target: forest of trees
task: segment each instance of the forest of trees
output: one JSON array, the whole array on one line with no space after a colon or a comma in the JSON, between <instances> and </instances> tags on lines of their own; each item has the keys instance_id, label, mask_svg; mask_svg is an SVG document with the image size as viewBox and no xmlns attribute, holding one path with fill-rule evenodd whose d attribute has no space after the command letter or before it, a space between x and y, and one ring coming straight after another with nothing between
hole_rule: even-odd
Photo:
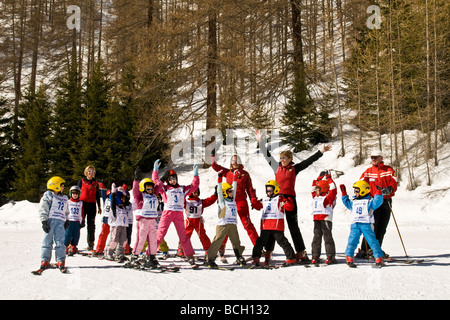
<instances>
[{"instance_id":1,"label":"forest of trees","mask_svg":"<svg viewBox=\"0 0 450 320\"><path fill-rule=\"evenodd\" d=\"M437 166L439 145L448 141L447 126L450 118L448 86L450 67L449 25L450 4L444 0L244 0L83 0L1 0L0 12L0 204L11 199L37 201L51 175L61 175L71 184L81 178L85 166L92 163L97 169L97 177L106 183L130 180L137 165L149 172L156 157L169 160L172 131L202 120L204 129L217 128L223 131L230 128L281 129L283 140L296 152L310 148L313 144L328 141L336 131L341 142L339 154L344 157L346 150L343 113L353 112L352 124L359 128L359 153L356 164L366 158L367 144L375 142L390 155L389 162L398 167L406 160L409 188L415 188L413 166L423 160L428 167ZM406 155L410 147L403 135L409 129L418 129L422 134L415 143L422 146L423 154L411 160ZM68 20L75 13L67 10L70 5L80 7L80 29L68 27ZM367 8L374 5L380 9L379 29L368 24L374 13ZM390 138L388 145L382 141L381 136L387 134Z\"/></svg>"}]
</instances>

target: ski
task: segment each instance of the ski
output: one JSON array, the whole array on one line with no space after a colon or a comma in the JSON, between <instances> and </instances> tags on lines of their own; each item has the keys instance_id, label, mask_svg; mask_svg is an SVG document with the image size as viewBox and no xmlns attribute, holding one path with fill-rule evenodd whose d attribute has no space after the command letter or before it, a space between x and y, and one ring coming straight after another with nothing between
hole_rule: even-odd
<instances>
[{"instance_id":1,"label":"ski","mask_svg":"<svg viewBox=\"0 0 450 320\"><path fill-rule=\"evenodd\" d=\"M32 274L37 275L41 275L44 270L49 269L47 268L38 268L40 269L31 272Z\"/></svg>"},{"instance_id":2,"label":"ski","mask_svg":"<svg viewBox=\"0 0 450 320\"><path fill-rule=\"evenodd\" d=\"M358 266L353 262L347 262L347 265L351 268L355 268Z\"/></svg>"},{"instance_id":3,"label":"ski","mask_svg":"<svg viewBox=\"0 0 450 320\"><path fill-rule=\"evenodd\" d=\"M176 267L162 267L150 268L142 266L136 266L138 267L131 268L129 269L134 269L140 271L148 272L153 273L160 273L171 272L175 273L180 271L180 268Z\"/></svg>"},{"instance_id":4,"label":"ski","mask_svg":"<svg viewBox=\"0 0 450 320\"><path fill-rule=\"evenodd\" d=\"M199 267L199 269L217 270L228 271L233 271L236 269L233 267L223 267L219 266L215 267L203 266L198 265Z\"/></svg>"},{"instance_id":5,"label":"ski","mask_svg":"<svg viewBox=\"0 0 450 320\"><path fill-rule=\"evenodd\" d=\"M424 262L424 259L420 259L398 258L390 258L386 260L385 261L389 263L391 262L396 263L396 262L400 263L411 264L418 264Z\"/></svg>"}]
</instances>

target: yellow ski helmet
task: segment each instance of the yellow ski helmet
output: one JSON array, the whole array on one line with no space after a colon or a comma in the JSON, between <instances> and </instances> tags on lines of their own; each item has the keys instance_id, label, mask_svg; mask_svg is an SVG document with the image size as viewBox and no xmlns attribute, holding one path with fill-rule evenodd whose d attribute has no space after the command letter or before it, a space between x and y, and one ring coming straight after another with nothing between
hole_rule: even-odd
<instances>
[{"instance_id":1,"label":"yellow ski helmet","mask_svg":"<svg viewBox=\"0 0 450 320\"><path fill-rule=\"evenodd\" d=\"M354 183L352 187L355 188L359 188L359 195L362 197L366 196L370 191L370 187L368 183L366 181L362 180L358 180L358 181Z\"/></svg>"},{"instance_id":2,"label":"yellow ski helmet","mask_svg":"<svg viewBox=\"0 0 450 320\"><path fill-rule=\"evenodd\" d=\"M139 190L140 192L144 192L145 190L145 184L148 183L152 185L154 188L155 184L154 181L152 179L148 178L145 178L141 180L139 184Z\"/></svg>"},{"instance_id":3,"label":"yellow ski helmet","mask_svg":"<svg viewBox=\"0 0 450 320\"><path fill-rule=\"evenodd\" d=\"M232 189L232 186L228 183L224 182L226 183L222 183L222 188L223 196L224 198L228 198L227 190L228 191L230 189Z\"/></svg>"},{"instance_id":4,"label":"yellow ski helmet","mask_svg":"<svg viewBox=\"0 0 450 320\"><path fill-rule=\"evenodd\" d=\"M62 178L57 176L53 176L55 177L50 178L47 183L47 189L51 190L58 193L62 191L61 186L65 184L67 182Z\"/></svg>"},{"instance_id":5,"label":"yellow ski helmet","mask_svg":"<svg viewBox=\"0 0 450 320\"><path fill-rule=\"evenodd\" d=\"M273 195L277 195L280 191L280 187L277 181L273 180L268 180L270 181L266 182L265 186L267 189L267 186L272 186L274 189L273 193L275 194Z\"/></svg>"}]
</instances>

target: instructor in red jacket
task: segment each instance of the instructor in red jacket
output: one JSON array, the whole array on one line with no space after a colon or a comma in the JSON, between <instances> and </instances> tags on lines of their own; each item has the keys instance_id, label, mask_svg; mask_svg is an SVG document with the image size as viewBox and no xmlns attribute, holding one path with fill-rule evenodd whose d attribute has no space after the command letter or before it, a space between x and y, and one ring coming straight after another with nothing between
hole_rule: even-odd
<instances>
[{"instance_id":1,"label":"instructor in red jacket","mask_svg":"<svg viewBox=\"0 0 450 320\"><path fill-rule=\"evenodd\" d=\"M381 187L384 200L382 205L373 212L375 222L374 227L375 236L379 242L381 247L388 224L390 219L392 203L392 198L395 194L398 184L397 177L395 171L392 167L385 165L383 161L383 155L381 151L376 150L371 153L371 158L372 166L364 171L359 180L364 180L369 183L371 196L373 197L377 189L376 180ZM363 238L359 252L357 256L364 258L367 258L367 252L370 248L365 239Z\"/></svg>"},{"instance_id":2,"label":"instructor in red jacket","mask_svg":"<svg viewBox=\"0 0 450 320\"><path fill-rule=\"evenodd\" d=\"M85 214L87 225L87 234L88 250L94 250L95 232L95 219L98 205L98 212L101 213L100 195L100 191L99 184L95 179L95 167L91 166L85 167L84 173L86 178L81 179L78 184L81 190L81 194L80 198L83 202L83 209Z\"/></svg>"},{"instance_id":3,"label":"instructor in red jacket","mask_svg":"<svg viewBox=\"0 0 450 320\"><path fill-rule=\"evenodd\" d=\"M294 210L286 210L286 219L293 242L296 253L297 260L302 261L308 260L306 252L306 247L298 224L297 211L297 205L295 189L296 178L298 173L303 170L322 157L323 153L331 150L331 145L323 145L322 149L318 151L308 158L296 164L293 163L293 153L289 150L281 152L279 165L276 171L273 165L276 161L270 153L266 146L261 143L261 135L257 132L257 140L262 153L275 172L275 180L277 181L280 186L280 195L281 195L288 199L292 198L294 205ZM273 240L272 243L268 243L266 247L269 252L273 251L274 244Z\"/></svg>"},{"instance_id":4,"label":"instructor in red jacket","mask_svg":"<svg viewBox=\"0 0 450 320\"><path fill-rule=\"evenodd\" d=\"M255 227L251 221L249 213L249 208L247 200L247 196L249 196L251 201L252 207L257 205L257 209L261 209L258 201L256 197L256 192L252 185L252 181L249 173L245 171L240 158L236 155L232 156L230 160L230 167L229 169L217 164L215 156L215 151L213 150L211 154L211 165L214 170L221 173L222 175L226 177L226 181L231 185L233 182L235 172L239 172L238 175L236 197L235 199L239 216L244 228L247 232L254 246L259 236Z\"/></svg>"}]
</instances>

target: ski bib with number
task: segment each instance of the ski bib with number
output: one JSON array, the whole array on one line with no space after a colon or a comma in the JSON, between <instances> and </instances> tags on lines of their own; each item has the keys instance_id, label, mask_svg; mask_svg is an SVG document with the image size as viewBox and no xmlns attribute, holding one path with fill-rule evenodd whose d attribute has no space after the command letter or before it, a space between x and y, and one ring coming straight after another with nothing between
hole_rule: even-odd
<instances>
[{"instance_id":1,"label":"ski bib with number","mask_svg":"<svg viewBox=\"0 0 450 320\"><path fill-rule=\"evenodd\" d=\"M68 220L71 221L77 221L81 222L82 220L82 211L83 203L82 201L74 202L70 200L68 201L69 211L69 215Z\"/></svg>"},{"instance_id":2,"label":"ski bib with number","mask_svg":"<svg viewBox=\"0 0 450 320\"><path fill-rule=\"evenodd\" d=\"M352 223L358 222L361 223L373 223L374 221L372 210L369 211L368 204L369 206L369 199L365 199L361 200L355 200L353 201L352 214L353 220L352 218Z\"/></svg>"},{"instance_id":3,"label":"ski bib with number","mask_svg":"<svg viewBox=\"0 0 450 320\"><path fill-rule=\"evenodd\" d=\"M64 221L66 221L66 214L68 203L67 205L68 199L66 195L55 195L57 194L53 195L52 203L49 214L49 218L56 219Z\"/></svg>"},{"instance_id":4,"label":"ski bib with number","mask_svg":"<svg viewBox=\"0 0 450 320\"><path fill-rule=\"evenodd\" d=\"M186 214L187 218L200 218L202 214L202 201L186 199Z\"/></svg>"},{"instance_id":5,"label":"ski bib with number","mask_svg":"<svg viewBox=\"0 0 450 320\"><path fill-rule=\"evenodd\" d=\"M279 210L279 205L278 207L279 199L278 197L271 198L267 197L263 199L263 207L261 219L263 220L270 219L276 219L274 220L284 219L284 213Z\"/></svg>"},{"instance_id":6,"label":"ski bib with number","mask_svg":"<svg viewBox=\"0 0 450 320\"><path fill-rule=\"evenodd\" d=\"M167 201L165 204L165 210L170 211L183 211L184 207L184 200L185 194L182 187L181 186L177 188L171 188L166 191Z\"/></svg>"},{"instance_id":7,"label":"ski bib with number","mask_svg":"<svg viewBox=\"0 0 450 320\"><path fill-rule=\"evenodd\" d=\"M138 210L136 210L136 215L138 215L147 218L157 218L158 216L158 210L157 212L159 201L157 197L158 196L147 194L148 193L144 193L142 194L143 198L143 204L142 209Z\"/></svg>"},{"instance_id":8,"label":"ski bib with number","mask_svg":"<svg viewBox=\"0 0 450 320\"><path fill-rule=\"evenodd\" d=\"M315 215L332 215L333 211L334 210L330 207L329 206L325 207L323 205L324 199L325 201L326 196L316 196L313 200L312 204L313 208L313 210L312 214Z\"/></svg>"},{"instance_id":9,"label":"ski bib with number","mask_svg":"<svg viewBox=\"0 0 450 320\"><path fill-rule=\"evenodd\" d=\"M224 201L225 203L225 208L222 209L221 210L219 206L219 218L218 225L237 224L237 206L235 202L233 201Z\"/></svg>"}]
</instances>

